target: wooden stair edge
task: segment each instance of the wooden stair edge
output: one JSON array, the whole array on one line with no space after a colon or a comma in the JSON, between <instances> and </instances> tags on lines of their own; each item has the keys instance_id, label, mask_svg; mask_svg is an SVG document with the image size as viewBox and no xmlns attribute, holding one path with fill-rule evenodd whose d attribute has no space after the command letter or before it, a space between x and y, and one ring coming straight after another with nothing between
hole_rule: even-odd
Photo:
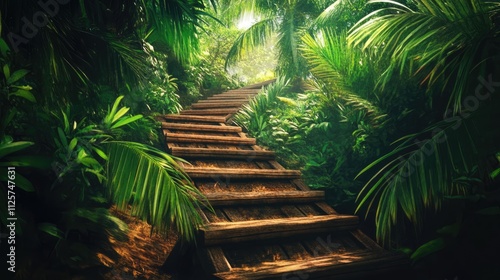
<instances>
[{"instance_id":1,"label":"wooden stair edge","mask_svg":"<svg viewBox=\"0 0 500 280\"><path fill-rule=\"evenodd\" d=\"M219 179L220 178L247 179L257 178L266 179L294 179L300 177L300 171L296 170L285 170L263 169L243 169L221 168L207 168L185 167L184 170L191 178Z\"/></svg>"},{"instance_id":2,"label":"wooden stair edge","mask_svg":"<svg viewBox=\"0 0 500 280\"><path fill-rule=\"evenodd\" d=\"M172 133L164 130L164 134L167 138L167 142L181 142L200 143L235 144L252 145L256 143L256 139L254 138L239 137L225 136L219 136L196 134Z\"/></svg>"},{"instance_id":3,"label":"wooden stair edge","mask_svg":"<svg viewBox=\"0 0 500 280\"><path fill-rule=\"evenodd\" d=\"M321 215L319 216L283 218L255 220L235 222L224 222L210 223L206 225L200 230L201 238L205 245L214 245L266 239L287 237L315 233L320 233L344 230L351 230L357 227L359 220L357 216L347 215Z\"/></svg>"},{"instance_id":4,"label":"wooden stair edge","mask_svg":"<svg viewBox=\"0 0 500 280\"><path fill-rule=\"evenodd\" d=\"M222 272L213 274L220 279L230 280L243 279L295 279L294 276L308 276L303 279L318 279L327 280L334 279L338 280L357 279L374 279L368 277L388 273L400 269L407 269L409 264L408 259L406 256L389 252L377 252L369 251L352 252L352 260L341 261L338 255L332 255L314 258L307 260L281 261L281 263L273 265L269 263L265 263L259 266L252 267L252 269L231 269L231 271ZM357 255L358 259L354 259Z\"/></svg>"},{"instance_id":5,"label":"wooden stair edge","mask_svg":"<svg viewBox=\"0 0 500 280\"><path fill-rule=\"evenodd\" d=\"M264 193L254 192L245 192L223 193L221 192L204 194L211 206L216 206L243 205L262 204L289 203L303 203L320 201L324 200L324 191L287 191L283 192L268 192Z\"/></svg>"},{"instance_id":6,"label":"wooden stair edge","mask_svg":"<svg viewBox=\"0 0 500 280\"><path fill-rule=\"evenodd\" d=\"M190 115L169 114L164 116L165 120L182 121L205 122L212 123L224 123L227 121L228 117L209 116L191 115Z\"/></svg>"},{"instance_id":7,"label":"wooden stair edge","mask_svg":"<svg viewBox=\"0 0 500 280\"><path fill-rule=\"evenodd\" d=\"M261 160L267 160L274 159L275 153L271 151L258 150L242 150L226 149L204 148L178 147L172 147L171 151L174 156L189 158L217 158L240 159L245 159L246 161Z\"/></svg>"},{"instance_id":8,"label":"wooden stair edge","mask_svg":"<svg viewBox=\"0 0 500 280\"><path fill-rule=\"evenodd\" d=\"M191 131L200 131L213 132L211 131L220 132L233 132L235 133L242 132L242 128L238 126L225 126L219 125L197 124L188 124L176 123L162 122L161 124L163 129L171 129Z\"/></svg>"},{"instance_id":9,"label":"wooden stair edge","mask_svg":"<svg viewBox=\"0 0 500 280\"><path fill-rule=\"evenodd\" d=\"M215 103L201 103L193 104L191 105L191 109L214 109L231 108L240 107L244 104L248 102L244 101L236 102L230 102L226 100L221 100L221 102Z\"/></svg>"},{"instance_id":10,"label":"wooden stair edge","mask_svg":"<svg viewBox=\"0 0 500 280\"><path fill-rule=\"evenodd\" d=\"M202 109L184 110L180 112L180 115L215 115L224 116L228 114L233 114L237 112L241 108L237 107L229 107L231 108L227 108L219 109L221 108L209 109Z\"/></svg>"}]
</instances>

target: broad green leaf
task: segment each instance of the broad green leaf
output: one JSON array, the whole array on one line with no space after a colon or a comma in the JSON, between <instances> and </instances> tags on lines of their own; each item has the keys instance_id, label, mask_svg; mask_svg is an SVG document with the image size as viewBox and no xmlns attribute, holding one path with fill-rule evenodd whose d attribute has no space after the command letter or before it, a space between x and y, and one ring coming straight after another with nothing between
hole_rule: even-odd
<instances>
[{"instance_id":1,"label":"broad green leaf","mask_svg":"<svg viewBox=\"0 0 500 280\"><path fill-rule=\"evenodd\" d=\"M25 69L19 69L21 70L16 70L7 80L7 84L10 85L16 82L22 78L29 73L29 71Z\"/></svg>"},{"instance_id":2,"label":"broad green leaf","mask_svg":"<svg viewBox=\"0 0 500 280\"><path fill-rule=\"evenodd\" d=\"M123 116L129 111L129 108L125 107L123 107L118 110L118 111L113 117L111 121L111 123L114 123L115 122Z\"/></svg>"},{"instance_id":3,"label":"broad green leaf","mask_svg":"<svg viewBox=\"0 0 500 280\"><path fill-rule=\"evenodd\" d=\"M4 157L6 155L11 154L18 151L25 149L30 146L34 145L34 143L33 142L25 141L17 141L19 142L14 142L2 145L1 147L0 145L0 158Z\"/></svg>"},{"instance_id":4,"label":"broad green leaf","mask_svg":"<svg viewBox=\"0 0 500 280\"><path fill-rule=\"evenodd\" d=\"M10 77L10 68L8 64L5 64L3 67L3 72L6 79L9 79Z\"/></svg>"},{"instance_id":5,"label":"broad green leaf","mask_svg":"<svg viewBox=\"0 0 500 280\"><path fill-rule=\"evenodd\" d=\"M445 240L442 238L436 238L424 244L415 250L415 251L411 256L410 258L414 261L420 260L422 258L429 255L437 252L445 248L446 244Z\"/></svg>"},{"instance_id":6,"label":"broad green leaf","mask_svg":"<svg viewBox=\"0 0 500 280\"><path fill-rule=\"evenodd\" d=\"M490 173L490 177L493 179L496 179L500 174L500 168L496 169Z\"/></svg>"},{"instance_id":7,"label":"broad green leaf","mask_svg":"<svg viewBox=\"0 0 500 280\"><path fill-rule=\"evenodd\" d=\"M36 103L36 99L32 92L23 89L19 89L15 91L9 94L11 95L21 97L31 102Z\"/></svg>"},{"instance_id":8,"label":"broad green leaf","mask_svg":"<svg viewBox=\"0 0 500 280\"><path fill-rule=\"evenodd\" d=\"M110 127L114 129L120 127L138 120L144 117L141 115L136 115L134 116L123 118L117 122L112 126Z\"/></svg>"},{"instance_id":9,"label":"broad green leaf","mask_svg":"<svg viewBox=\"0 0 500 280\"><path fill-rule=\"evenodd\" d=\"M108 157L105 152L98 148L94 146L92 148L102 159L107 160L108 160Z\"/></svg>"},{"instance_id":10,"label":"broad green leaf","mask_svg":"<svg viewBox=\"0 0 500 280\"><path fill-rule=\"evenodd\" d=\"M0 53L2 57L6 57L8 52L10 51L10 49L7 44L3 38L0 38Z\"/></svg>"},{"instance_id":11,"label":"broad green leaf","mask_svg":"<svg viewBox=\"0 0 500 280\"><path fill-rule=\"evenodd\" d=\"M70 152L72 152L76 146L78 142L78 139L77 138L73 138L70 142L68 146L69 153Z\"/></svg>"},{"instance_id":12,"label":"broad green leaf","mask_svg":"<svg viewBox=\"0 0 500 280\"><path fill-rule=\"evenodd\" d=\"M78 162L88 167L92 167L94 168L100 166L100 163L96 160L94 158L86 156L88 157L79 158Z\"/></svg>"},{"instance_id":13,"label":"broad green leaf","mask_svg":"<svg viewBox=\"0 0 500 280\"><path fill-rule=\"evenodd\" d=\"M11 85L12 88L20 89L28 91L34 90L33 89L31 86L27 85Z\"/></svg>"},{"instance_id":14,"label":"broad green leaf","mask_svg":"<svg viewBox=\"0 0 500 280\"><path fill-rule=\"evenodd\" d=\"M66 136L63 130L59 127L58 126L57 130L60 142L63 148L67 148L68 146L68 144Z\"/></svg>"}]
</instances>

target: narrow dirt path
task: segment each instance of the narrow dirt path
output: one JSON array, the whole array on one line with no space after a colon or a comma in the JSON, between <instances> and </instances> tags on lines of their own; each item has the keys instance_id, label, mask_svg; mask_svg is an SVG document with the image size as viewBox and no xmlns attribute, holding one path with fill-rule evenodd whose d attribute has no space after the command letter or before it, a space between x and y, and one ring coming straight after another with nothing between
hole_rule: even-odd
<instances>
[{"instance_id":1,"label":"narrow dirt path","mask_svg":"<svg viewBox=\"0 0 500 280\"><path fill-rule=\"evenodd\" d=\"M405 267L407 260L403 257L384 250L357 229L358 216L339 214L324 202L324 192L311 189L300 180L300 171L288 170L275 161L273 152L264 150L256 144L255 139L247 137L240 127L227 124L231 117L244 104L258 93L264 83L240 89L228 91L198 102L177 115L165 115L162 125L169 147L173 155L187 159L192 164L183 166L196 185L208 198L215 211L203 210L201 214L206 225L199 230L198 246L184 260L189 261L194 259L193 263L197 279L368 279L373 279L374 275L391 273ZM167 261L166 266L169 270L175 270L174 264Z\"/></svg>"}]
</instances>

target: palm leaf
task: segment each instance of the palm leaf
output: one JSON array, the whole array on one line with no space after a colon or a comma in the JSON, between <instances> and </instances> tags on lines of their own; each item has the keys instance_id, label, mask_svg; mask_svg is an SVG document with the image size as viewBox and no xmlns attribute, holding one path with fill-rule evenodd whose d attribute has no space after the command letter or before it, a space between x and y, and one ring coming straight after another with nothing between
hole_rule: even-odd
<instances>
[{"instance_id":1,"label":"palm leaf","mask_svg":"<svg viewBox=\"0 0 500 280\"><path fill-rule=\"evenodd\" d=\"M226 60L226 69L233 64L244 55L245 52L248 52L259 46L264 45L270 38L274 31L275 32L277 27L277 23L275 18L268 18L260 21L254 24L249 28L242 33L238 37L229 51Z\"/></svg>"},{"instance_id":2,"label":"palm leaf","mask_svg":"<svg viewBox=\"0 0 500 280\"><path fill-rule=\"evenodd\" d=\"M379 83L383 89L388 84L390 79L396 69L401 73L407 72L422 75L423 81L429 84L429 89L436 84L442 84L442 91L450 92L448 107L453 107L454 112L460 111L462 107L462 101L464 93L471 88L469 77L490 74L492 70L484 65L493 65L498 62L494 55L492 47L498 39L498 26L493 23L492 18L496 18L500 4L478 0L463 0L451 1L423 0L416 1L417 10L413 10L396 1L384 0L373 0L369 3L384 3L392 6L374 11L361 20L352 28L348 39L354 45L377 50L380 55L380 61L387 60L391 62ZM488 37L493 38L489 42L483 40Z\"/></svg>"},{"instance_id":3,"label":"palm leaf","mask_svg":"<svg viewBox=\"0 0 500 280\"><path fill-rule=\"evenodd\" d=\"M131 205L131 213L147 221L159 232L166 233L173 225L180 235L188 239L194 239L195 229L203 223L197 210L202 203L203 195L193 184L187 175L176 162L177 159L152 147L134 142L113 141L102 143L108 155L107 170L109 193L112 200L120 210L127 210L127 205Z\"/></svg>"},{"instance_id":4,"label":"palm leaf","mask_svg":"<svg viewBox=\"0 0 500 280\"><path fill-rule=\"evenodd\" d=\"M499 150L497 142L500 137L494 127L493 122L484 122L484 117L490 114L499 115L491 112L493 105L485 110L476 111L468 119L449 119L432 126L421 133L401 138L395 149L363 169L358 176L374 169L378 170L366 184L358 196L358 211L366 207L367 215L370 210L375 209L375 219L377 227L377 237L381 242L386 244L391 240L395 225L405 220L409 220L418 231L423 224L424 213L430 209L436 211L440 210L447 197L469 193L471 188L457 180L465 174L470 174L479 164L483 159ZM486 170L484 175L488 177L490 171Z\"/></svg>"}]
</instances>

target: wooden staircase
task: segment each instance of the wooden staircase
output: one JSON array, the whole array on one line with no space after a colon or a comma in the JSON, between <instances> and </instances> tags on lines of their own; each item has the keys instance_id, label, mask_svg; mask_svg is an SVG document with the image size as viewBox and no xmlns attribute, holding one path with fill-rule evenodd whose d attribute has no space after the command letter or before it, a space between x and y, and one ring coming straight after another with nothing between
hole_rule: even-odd
<instances>
[{"instance_id":1,"label":"wooden staircase","mask_svg":"<svg viewBox=\"0 0 500 280\"><path fill-rule=\"evenodd\" d=\"M300 180L300 172L296 170L287 170L274 160L274 153L256 145L255 139L247 137L240 127L227 125L231 117L245 103L258 93L261 87L268 83L264 83L225 92L193 104L189 110L184 110L180 114L164 116L163 129L172 155L187 159L192 164L183 166L196 185L207 197L215 211L205 209L200 212L206 225L200 229L197 246L185 251L179 243L165 264L166 271L174 271L186 266L186 262L191 262L196 266L187 268L196 271L193 279L377 279L377 275L388 278L406 267L407 259L403 256L386 251L357 229L359 217L351 215L341 215L324 202L324 192L311 189Z\"/></svg>"}]
</instances>

